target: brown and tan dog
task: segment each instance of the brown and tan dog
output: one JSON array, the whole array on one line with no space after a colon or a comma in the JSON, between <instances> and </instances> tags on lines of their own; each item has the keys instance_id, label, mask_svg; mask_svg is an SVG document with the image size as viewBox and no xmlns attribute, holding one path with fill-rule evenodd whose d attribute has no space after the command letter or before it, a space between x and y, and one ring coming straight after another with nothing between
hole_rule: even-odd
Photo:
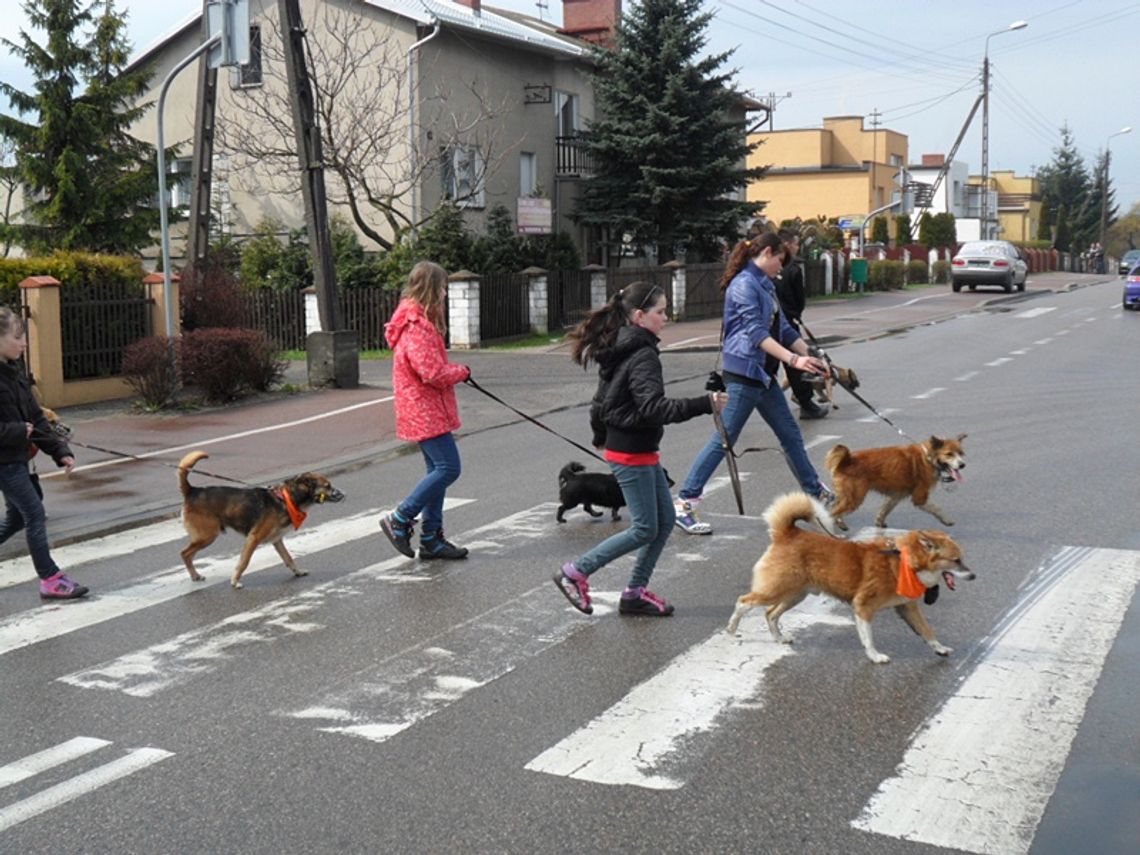
<instances>
[{"instance_id":1,"label":"brown and tan dog","mask_svg":"<svg viewBox=\"0 0 1140 855\"><path fill-rule=\"evenodd\" d=\"M858 508L871 490L887 496L875 519L876 527L885 527L887 517L897 504L908 496L916 507L933 515L944 525L953 525L954 521L930 500L930 493L938 482L961 482L961 471L965 466L965 454L962 443L967 434L962 434L953 440L934 436L918 444L851 451L845 445L837 445L826 455L826 464L831 473L837 500L830 510L839 528L848 530L841 516Z\"/></svg>"},{"instance_id":2,"label":"brown and tan dog","mask_svg":"<svg viewBox=\"0 0 1140 855\"><path fill-rule=\"evenodd\" d=\"M836 382L840 385L850 390L854 390L860 386L860 382L854 370L835 365L831 365L833 370L824 375L805 375L804 380L812 389L816 396L817 402L829 404L832 409L839 409L839 404L835 402L833 393ZM780 387L784 390L790 389L790 384L785 374Z\"/></svg>"},{"instance_id":3,"label":"brown and tan dog","mask_svg":"<svg viewBox=\"0 0 1140 855\"><path fill-rule=\"evenodd\" d=\"M291 528L299 527L305 515L304 509L315 503L340 502L345 496L322 475L310 472L288 480L276 488L247 488L220 486L195 487L188 482L188 473L197 462L208 457L204 451L192 451L180 461L178 472L179 485L183 497L182 520L191 542L180 552L192 580L199 581L204 578L194 567L193 558L199 551L208 546L228 527L247 537L230 581L234 589L243 587L241 578L258 546L270 541L287 567L297 576L307 575L306 571L300 570L282 542L283 535Z\"/></svg>"},{"instance_id":4,"label":"brown and tan dog","mask_svg":"<svg viewBox=\"0 0 1140 855\"><path fill-rule=\"evenodd\" d=\"M890 659L874 647L871 625L875 613L892 606L904 620L941 657L953 651L938 642L918 603L924 592L937 586L941 577L952 590L956 578L974 579L974 575L962 562L960 548L946 533L938 531L911 531L891 540L879 537L867 542L849 541L797 527L797 521L816 521L827 530L833 521L821 503L804 493L793 493L777 498L763 515L769 526L771 544L754 566L751 591L740 597L726 630L734 634L744 613L757 606L767 606L766 619L774 639L782 643L791 643L779 630L779 618L811 593L821 592L853 605L857 633L871 662L882 664ZM900 572L911 587L900 586Z\"/></svg>"}]
</instances>

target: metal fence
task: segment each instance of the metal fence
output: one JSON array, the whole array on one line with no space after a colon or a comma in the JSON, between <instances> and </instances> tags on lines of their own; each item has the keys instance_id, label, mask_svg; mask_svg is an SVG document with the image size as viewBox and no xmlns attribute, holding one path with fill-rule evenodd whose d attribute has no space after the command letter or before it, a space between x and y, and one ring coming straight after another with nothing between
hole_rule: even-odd
<instances>
[{"instance_id":1,"label":"metal fence","mask_svg":"<svg viewBox=\"0 0 1140 855\"><path fill-rule=\"evenodd\" d=\"M499 273L481 276L479 286L480 340L488 341L526 335L530 332L529 309L529 276L521 273Z\"/></svg>"},{"instance_id":2,"label":"metal fence","mask_svg":"<svg viewBox=\"0 0 1140 855\"><path fill-rule=\"evenodd\" d=\"M686 292L684 316L686 320L694 320L722 317L724 297L720 287L720 280L724 270L724 263L713 263L688 265L685 269L686 281Z\"/></svg>"},{"instance_id":3,"label":"metal fence","mask_svg":"<svg viewBox=\"0 0 1140 855\"><path fill-rule=\"evenodd\" d=\"M672 276L671 271L663 267L631 267L627 268L615 268L607 270L607 297L611 297L618 291L635 282L646 282L659 288L666 294L667 298L671 296L671 290ZM673 308L670 300L667 309L671 316Z\"/></svg>"},{"instance_id":4,"label":"metal fence","mask_svg":"<svg viewBox=\"0 0 1140 855\"><path fill-rule=\"evenodd\" d=\"M591 309L591 272L584 270L558 270L548 272L548 326L550 331L557 331L575 326L588 315Z\"/></svg>"},{"instance_id":5,"label":"metal fence","mask_svg":"<svg viewBox=\"0 0 1140 855\"><path fill-rule=\"evenodd\" d=\"M384 327L395 311L400 299L400 291L389 289L369 289L341 289L338 294L338 301L341 325L344 329L358 332L360 350L382 350L388 347L384 333Z\"/></svg>"},{"instance_id":6,"label":"metal fence","mask_svg":"<svg viewBox=\"0 0 1140 855\"><path fill-rule=\"evenodd\" d=\"M286 291L266 289L259 289L255 291L242 291L240 296L243 304L243 323L247 328L262 331L280 350L304 350L306 337L305 322L304 297L302 291L292 290Z\"/></svg>"},{"instance_id":7,"label":"metal fence","mask_svg":"<svg viewBox=\"0 0 1140 855\"><path fill-rule=\"evenodd\" d=\"M129 345L152 334L150 320L153 301L148 298L143 284L106 282L61 289L60 306L61 344L64 380L75 380L120 375L123 350Z\"/></svg>"}]
</instances>

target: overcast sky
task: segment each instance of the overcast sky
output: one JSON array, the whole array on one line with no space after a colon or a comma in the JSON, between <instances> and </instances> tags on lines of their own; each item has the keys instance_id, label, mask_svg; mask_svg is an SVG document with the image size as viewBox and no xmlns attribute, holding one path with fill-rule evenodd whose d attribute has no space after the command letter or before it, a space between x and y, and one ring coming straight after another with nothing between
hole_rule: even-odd
<instances>
[{"instance_id":1,"label":"overcast sky","mask_svg":"<svg viewBox=\"0 0 1140 855\"><path fill-rule=\"evenodd\" d=\"M988 36L992 72L990 107L990 167L1025 174L1051 161L1064 123L1072 130L1079 151L1090 168L1107 143L1111 150L1111 178L1122 213L1140 202L1140 97L1136 90L1140 0L958 0L946 3L931 0L789 0L706 0L704 7L716 15L708 33L710 51L736 50L731 61L740 88L760 98L776 93L775 128L819 127L824 116L843 115L880 115L881 126L907 135L912 163L924 153L948 153L980 89L980 71ZM131 42L139 50L203 6L201 0L118 0L117 7L127 11ZM981 172L981 110L956 156L974 173ZM0 79L24 86L28 80L22 68L6 53L0 57ZM499 0L484 4L539 15L536 0ZM0 35L12 39L24 24L22 13L0 19ZM546 18L561 22L561 0L547 0ZM1027 20L1026 29L1005 31L1011 22ZM1136 131L1107 139L1128 125Z\"/></svg>"}]
</instances>

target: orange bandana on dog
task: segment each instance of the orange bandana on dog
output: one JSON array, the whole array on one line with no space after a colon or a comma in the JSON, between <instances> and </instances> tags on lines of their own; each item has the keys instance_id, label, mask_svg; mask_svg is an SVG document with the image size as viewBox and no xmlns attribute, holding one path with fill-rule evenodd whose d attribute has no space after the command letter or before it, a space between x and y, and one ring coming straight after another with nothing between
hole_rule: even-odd
<instances>
[{"instance_id":1,"label":"orange bandana on dog","mask_svg":"<svg viewBox=\"0 0 1140 855\"><path fill-rule=\"evenodd\" d=\"M910 599L917 599L924 596L926 588L918 578L916 573L910 563L906 550L901 548L896 593Z\"/></svg>"},{"instance_id":2,"label":"orange bandana on dog","mask_svg":"<svg viewBox=\"0 0 1140 855\"><path fill-rule=\"evenodd\" d=\"M307 517L307 513L297 508L288 490L284 488L279 488L273 492L277 496L282 500L294 529L298 529Z\"/></svg>"}]
</instances>

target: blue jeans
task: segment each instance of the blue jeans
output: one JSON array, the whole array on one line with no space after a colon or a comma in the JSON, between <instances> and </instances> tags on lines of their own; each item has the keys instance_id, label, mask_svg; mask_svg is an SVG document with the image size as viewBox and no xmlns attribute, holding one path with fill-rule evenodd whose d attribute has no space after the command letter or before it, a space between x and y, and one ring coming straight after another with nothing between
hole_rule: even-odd
<instances>
[{"instance_id":1,"label":"blue jeans","mask_svg":"<svg viewBox=\"0 0 1140 855\"><path fill-rule=\"evenodd\" d=\"M423 511L422 532L436 532L442 530L443 514L443 505L447 487L459 478L461 469L458 447L451 432L418 442L426 464L426 475L398 507L399 514L411 521Z\"/></svg>"},{"instance_id":2,"label":"blue jeans","mask_svg":"<svg viewBox=\"0 0 1140 855\"><path fill-rule=\"evenodd\" d=\"M801 432L784 395L778 384L774 381L766 388L730 382L727 386L729 400L721 415L727 433L734 446L753 409L757 411L773 431L783 450L788 464L801 487L808 494L818 496L823 488L818 475L807 456ZM682 499L700 498L708 480L724 458L724 451L719 433L714 429L710 438L697 456L679 493Z\"/></svg>"},{"instance_id":3,"label":"blue jeans","mask_svg":"<svg viewBox=\"0 0 1140 855\"><path fill-rule=\"evenodd\" d=\"M646 586L675 524L674 506L668 483L660 465L631 466L610 462L610 466L622 490L631 518L630 527L608 538L586 553L574 563L578 570L589 575L619 557L635 550L639 550L629 581L629 587L642 587Z\"/></svg>"},{"instance_id":4,"label":"blue jeans","mask_svg":"<svg viewBox=\"0 0 1140 855\"><path fill-rule=\"evenodd\" d=\"M42 580L61 572L50 555L46 527L46 517L41 497L32 480L27 463L0 464L0 487L6 502L6 514L0 526L0 543L4 542L22 529L26 529L26 540L36 573Z\"/></svg>"}]
</instances>

